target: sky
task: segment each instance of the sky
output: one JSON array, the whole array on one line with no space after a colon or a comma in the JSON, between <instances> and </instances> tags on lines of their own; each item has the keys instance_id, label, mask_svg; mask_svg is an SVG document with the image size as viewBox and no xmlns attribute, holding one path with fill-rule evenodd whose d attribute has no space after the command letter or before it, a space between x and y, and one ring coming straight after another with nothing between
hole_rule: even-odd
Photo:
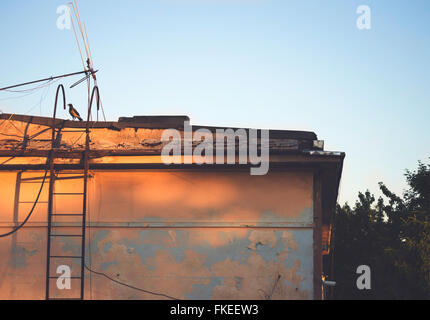
<instances>
[{"instance_id":1,"label":"sky","mask_svg":"<svg viewBox=\"0 0 430 320\"><path fill-rule=\"evenodd\" d=\"M382 181L393 191L401 194L406 187L404 174L406 169L415 169L419 160L430 163L430 0L364 0L127 0L119 1L79 0L80 18L85 21L95 68L99 69L98 78L104 110L108 120L116 120L121 116L148 115L188 115L194 125L314 131L324 142L326 151L344 151L346 155L338 201L353 204L359 191L369 190L379 197L378 182ZM57 8L68 2L53 0L1 0L0 5L0 87L82 70L82 63L72 29L59 30ZM31 94L0 92L0 112L52 116L56 84L68 85L80 79L75 77L51 85ZM66 91L67 98L83 115L87 98L85 84ZM371 29L361 30L357 26L357 7L367 5L371 10ZM58 116L68 118L67 111L60 110Z\"/></svg>"}]
</instances>

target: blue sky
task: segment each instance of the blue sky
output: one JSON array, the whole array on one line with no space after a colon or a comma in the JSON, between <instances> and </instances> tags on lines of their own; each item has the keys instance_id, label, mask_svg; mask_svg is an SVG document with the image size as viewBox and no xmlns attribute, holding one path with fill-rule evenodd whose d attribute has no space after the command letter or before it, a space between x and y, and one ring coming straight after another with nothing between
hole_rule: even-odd
<instances>
[{"instance_id":1,"label":"blue sky","mask_svg":"<svg viewBox=\"0 0 430 320\"><path fill-rule=\"evenodd\" d=\"M358 192L368 189L378 195L378 182L383 181L393 190L400 193L405 188L404 169L415 169L418 159L429 163L430 149L430 87L430 2L426 0L402 1L376 0L200 0L82 1L78 2L82 18L86 23L95 66L100 69L98 76L104 108L108 119L115 120L120 116L159 114L185 114L191 117L192 124L304 130L314 131L326 144L326 150L343 151L347 153L341 187L340 201L354 202ZM5 0L0 2L0 31L2 43L0 53L0 87L52 75L80 71L82 66L72 30L58 30L56 8L67 1L46 0L42 1ZM28 113L49 116L52 112L54 88L17 99L10 99L21 94L0 93L0 110L9 113ZM372 11L372 30L358 30L356 26L358 5L368 5ZM81 111L85 103L85 84L67 92L68 99ZM75 78L63 82L69 85L80 78ZM66 111L60 111L60 117L67 117Z\"/></svg>"}]
</instances>

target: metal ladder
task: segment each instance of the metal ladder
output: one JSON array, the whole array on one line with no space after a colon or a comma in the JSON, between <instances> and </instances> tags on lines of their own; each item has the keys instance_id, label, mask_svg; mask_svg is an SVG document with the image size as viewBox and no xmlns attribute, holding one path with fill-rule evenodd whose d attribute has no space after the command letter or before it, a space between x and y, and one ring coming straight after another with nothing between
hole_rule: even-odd
<instances>
[{"instance_id":1,"label":"metal ladder","mask_svg":"<svg viewBox=\"0 0 430 320\"><path fill-rule=\"evenodd\" d=\"M79 297L71 298L58 298L61 299L83 299L84 289L83 281L84 271L82 267L84 262L85 248L85 236L86 202L86 193L58 193L54 192L56 181L65 180L77 180L83 182L83 189L85 189L85 174L80 175L75 172L71 173L56 172L51 165L50 175L45 179L49 179L49 190L48 199L40 200L36 204L47 204L48 206L47 267L46 286L46 300L57 299L50 287L52 281L57 280L59 276L51 274L56 270L50 270L52 265L51 261L54 259L62 265L70 265L71 260L78 260L81 264L80 272L79 276L74 276L70 277L70 281L81 280L79 284ZM21 171L17 173L15 192L14 209L14 220L15 226L18 225L20 206L33 204L34 200L28 200L28 195L22 200L23 186L31 184L37 185L37 189L44 179L44 177L39 175L35 172ZM55 255L51 249L51 239L56 237L75 237L81 240L81 254L76 256L69 256L61 254ZM68 197L72 196L83 197L78 201L82 201L83 207L83 211L79 213L54 213L54 200L56 196ZM55 223L55 218L60 216L65 217L79 217L81 223L77 226L67 227L67 229L77 229L76 234L63 234L57 233ZM12 246L15 247L18 245L18 233L12 234ZM24 196L26 193L28 189L24 189Z\"/></svg>"},{"instance_id":2,"label":"metal ladder","mask_svg":"<svg viewBox=\"0 0 430 320\"><path fill-rule=\"evenodd\" d=\"M85 268L85 243L87 203L87 185L88 173L85 169L82 176L79 172L67 173L55 172L53 165L50 170L50 177L48 207L47 253L46 276L46 300L59 299L71 299L84 300ZM69 267L72 273L69 278L74 293L77 285L79 289L79 297L59 297L58 293L59 289L52 283L58 281L59 275L54 273L57 271L52 266L57 266L64 265ZM76 255L66 255L62 252L58 252L52 245L55 240L67 238L76 239L80 245L80 253ZM68 197L82 203L82 211L76 212L59 213L54 208L54 201L59 197ZM55 192L55 182L58 180L65 180L67 179L75 179L82 182L82 192L72 193L63 193ZM60 227L56 222L59 217L73 217L78 220L73 222L69 225ZM74 268L70 266L75 266L80 263L80 269L79 274L74 273ZM70 175L68 178L62 175ZM63 223L68 224L68 222Z\"/></svg>"},{"instance_id":3,"label":"metal ladder","mask_svg":"<svg viewBox=\"0 0 430 320\"><path fill-rule=\"evenodd\" d=\"M46 300L83 300L85 291L85 246L87 203L89 164L90 135L89 122L94 94L97 90L97 103L99 103L98 88L94 87L89 106L88 113L88 118L85 131L86 137L85 149L82 153L80 170L75 170L71 173L62 172L55 169L55 157L62 128L56 128L56 110L59 91L62 89L64 109L66 104L65 99L64 87L60 84L57 89L52 127L52 146L48 162L50 175L49 184L48 209L47 244L46 279ZM53 270L52 265L62 265L69 266L74 262L79 262L80 266L80 270L79 275L69 275L70 282L73 288L77 281L79 284L79 296L74 297L61 295L60 297L57 291L62 291L56 286L52 286L54 281L58 281L61 275L52 274L58 270ZM56 239L67 238L80 240L80 254L74 255L66 255L59 253L55 253L52 245ZM56 211L54 201L60 197L75 198L82 203L82 210L78 212L74 212L60 213ZM73 192L67 193L55 192L55 184L56 180L69 180L72 179L82 180L82 192ZM56 222L57 217L73 217L78 218L79 222L77 226L63 226L59 227ZM74 232L61 232L60 230L65 228L75 230ZM59 290L52 290L56 288Z\"/></svg>"}]
</instances>

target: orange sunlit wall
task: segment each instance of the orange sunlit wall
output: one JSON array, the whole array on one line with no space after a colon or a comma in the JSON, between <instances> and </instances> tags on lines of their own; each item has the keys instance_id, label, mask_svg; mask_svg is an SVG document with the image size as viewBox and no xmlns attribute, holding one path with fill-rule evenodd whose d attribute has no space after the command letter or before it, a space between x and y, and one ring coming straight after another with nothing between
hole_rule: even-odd
<instances>
[{"instance_id":1,"label":"orange sunlit wall","mask_svg":"<svg viewBox=\"0 0 430 320\"><path fill-rule=\"evenodd\" d=\"M93 171L89 180L89 188L86 242L86 263L91 269L136 287L164 294L180 299L313 299L313 173L306 171L271 171L265 176L250 176L248 171L207 171L197 170L151 170ZM12 236L0 239L0 299L44 299L45 287L48 180L34 214L24 228ZM16 184L18 173L22 179L43 176L43 172L0 172L0 233L6 232L18 222L23 220L30 209L35 198L41 182ZM101 276L87 272L85 280L85 298L90 299L165 299L162 297L140 292L117 284ZM56 213L69 213L82 211L82 202L79 196L69 197L56 196L54 205ZM53 242L52 250L59 254L80 255L80 241L61 237ZM56 181L55 193L82 193L82 179ZM53 222L62 230L72 230L80 225L77 219L62 217ZM52 290L60 297L74 296L79 288L78 283L72 282L72 290L57 290L54 281ZM74 275L80 271L79 261L68 261ZM55 274L57 264L52 264L50 273Z\"/></svg>"}]
</instances>

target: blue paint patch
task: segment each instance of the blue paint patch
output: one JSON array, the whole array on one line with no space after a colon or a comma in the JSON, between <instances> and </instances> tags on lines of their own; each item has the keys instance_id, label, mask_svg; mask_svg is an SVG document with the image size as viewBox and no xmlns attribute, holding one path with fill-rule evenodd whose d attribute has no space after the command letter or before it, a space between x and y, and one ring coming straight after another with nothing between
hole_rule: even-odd
<instances>
[{"instance_id":1,"label":"blue paint patch","mask_svg":"<svg viewBox=\"0 0 430 320\"><path fill-rule=\"evenodd\" d=\"M186 294L186 299L189 300L210 300L214 289L217 286L222 284L223 277L212 277L210 282L208 286L201 284L194 284L193 287L193 292L190 294Z\"/></svg>"},{"instance_id":2,"label":"blue paint patch","mask_svg":"<svg viewBox=\"0 0 430 320\"><path fill-rule=\"evenodd\" d=\"M246 237L240 237L235 238L230 242L223 246L216 247L212 247L209 243L198 245L189 246L188 243L180 244L182 243L177 244L181 247L185 247L196 252L205 256L205 260L203 265L210 269L213 265L219 262L225 261L227 258L231 261L238 261L242 264L246 264L251 254L250 250L246 249L249 243L248 236L249 238L250 231L247 231ZM218 236L227 238L231 236L234 231L218 231Z\"/></svg>"},{"instance_id":3,"label":"blue paint patch","mask_svg":"<svg viewBox=\"0 0 430 320\"><path fill-rule=\"evenodd\" d=\"M106 253L104 254L108 253L108 252L112 247L112 242L107 242L107 243L103 245L102 249L103 253Z\"/></svg>"},{"instance_id":4,"label":"blue paint patch","mask_svg":"<svg viewBox=\"0 0 430 320\"><path fill-rule=\"evenodd\" d=\"M30 257L36 254L38 250L36 248L35 250L29 251L28 254Z\"/></svg>"},{"instance_id":5,"label":"blue paint patch","mask_svg":"<svg viewBox=\"0 0 430 320\"><path fill-rule=\"evenodd\" d=\"M150 271L155 271L156 269L157 268L153 265L146 265L146 269Z\"/></svg>"},{"instance_id":6,"label":"blue paint patch","mask_svg":"<svg viewBox=\"0 0 430 320\"><path fill-rule=\"evenodd\" d=\"M62 243L63 245L61 248L63 252L70 252L74 255L79 255L81 251L81 244L77 242L71 238L67 237L60 237L59 236L58 241Z\"/></svg>"},{"instance_id":7,"label":"blue paint patch","mask_svg":"<svg viewBox=\"0 0 430 320\"><path fill-rule=\"evenodd\" d=\"M243 282L243 278L241 277L235 277L236 287L237 290L240 291L242 287Z\"/></svg>"},{"instance_id":8,"label":"blue paint patch","mask_svg":"<svg viewBox=\"0 0 430 320\"><path fill-rule=\"evenodd\" d=\"M171 245L171 236L168 230L150 230L146 229L139 232L137 240L124 238L117 242L126 246L128 252L137 254L145 268L150 271L156 270L157 266L148 263L148 258L154 257L160 249L167 252L178 262L183 262L186 257L185 251L189 250L205 257L203 265L210 270L214 264L227 260L237 261L241 264L247 264L251 254L256 253L267 263L271 262L280 263L279 258L280 254L288 250L287 258L283 263L287 269L293 268L298 260L300 264L296 274L303 279L297 289L308 292L312 298L313 286L313 229L294 229L273 231L276 238L276 244L271 248L271 243L263 244L257 244L255 250L248 249L252 243L249 238L252 231L248 230L245 235L231 230L225 231L220 230L216 236L220 239L225 241L225 245L219 246L214 246L203 237L196 244L192 231L181 229L175 229L174 246ZM221 278L211 278L211 283L207 285L197 284L193 286L193 292L187 295L187 299L210 299L214 286L221 284ZM285 231L291 234L298 245L296 250L287 247L288 243L281 239ZM98 248L98 242L107 236L108 231L100 232L92 242ZM112 247L112 243L108 242L101 247L102 252L107 252ZM239 291L243 286L243 279L236 278L236 287ZM293 284L283 279L288 286L297 287ZM109 262L102 268L107 268L114 263Z\"/></svg>"},{"instance_id":9,"label":"blue paint patch","mask_svg":"<svg viewBox=\"0 0 430 320\"><path fill-rule=\"evenodd\" d=\"M12 260L7 263L12 266L16 269L18 269L23 268L27 266L27 255L32 256L37 252L37 250L29 251L24 247L21 246L17 246L11 249L12 256Z\"/></svg>"},{"instance_id":10,"label":"blue paint patch","mask_svg":"<svg viewBox=\"0 0 430 320\"><path fill-rule=\"evenodd\" d=\"M247 232L246 236L242 237L238 237L224 245L225 246L213 247L202 239L202 243L198 245L190 245L190 232L186 230L175 230L176 238L175 247L166 248L161 246L157 246L157 250L159 249L168 251L177 262L183 262L186 256L185 251L190 250L202 255L205 256L204 266L210 269L213 264L229 259L232 261L240 261L240 264L246 264L251 253L246 249L249 243L248 239L250 231ZM223 231L218 231L218 237L223 238L226 240L232 235L232 231L227 232ZM154 230L153 233L160 237L161 231ZM169 236L167 230L166 233L163 237ZM153 238L151 242L155 242ZM149 234L147 237L151 237ZM150 246L156 246L153 244Z\"/></svg>"},{"instance_id":11,"label":"blue paint patch","mask_svg":"<svg viewBox=\"0 0 430 320\"><path fill-rule=\"evenodd\" d=\"M182 262L184 261L186 256L185 257L184 247L181 247L180 246L176 247L168 248L168 252L172 255L176 262Z\"/></svg>"},{"instance_id":12,"label":"blue paint patch","mask_svg":"<svg viewBox=\"0 0 430 320\"><path fill-rule=\"evenodd\" d=\"M96 233L92 236L92 240L89 246L90 251L95 254L99 253L99 242L103 240L105 238L110 234L110 231L108 230L99 230L95 232Z\"/></svg>"},{"instance_id":13,"label":"blue paint patch","mask_svg":"<svg viewBox=\"0 0 430 320\"><path fill-rule=\"evenodd\" d=\"M284 284L288 287L292 287L295 288L295 285L287 279L283 279Z\"/></svg>"},{"instance_id":14,"label":"blue paint patch","mask_svg":"<svg viewBox=\"0 0 430 320\"><path fill-rule=\"evenodd\" d=\"M287 231L292 233L295 240L298 244L298 248L296 251L292 250L288 250L288 257L285 263L286 268L290 269L294 267L296 261L300 261L300 266L296 273L304 279L299 285L299 290L308 291L311 298L313 295L313 229L308 229L302 230Z\"/></svg>"},{"instance_id":15,"label":"blue paint patch","mask_svg":"<svg viewBox=\"0 0 430 320\"><path fill-rule=\"evenodd\" d=\"M136 243L133 241L124 240L119 244L123 244L130 248L134 249L134 253L138 254L141 260L142 264L146 264L146 259L149 258L154 257L157 251L162 249L163 251L164 247L160 245L148 244L142 244Z\"/></svg>"},{"instance_id":16,"label":"blue paint patch","mask_svg":"<svg viewBox=\"0 0 430 320\"><path fill-rule=\"evenodd\" d=\"M250 231L248 231L245 237L241 238L236 238L231 242L224 246L216 247L211 247L210 245L204 246L195 247L194 251L195 250L200 253L206 255L206 259L204 265L210 267L216 263L229 259L231 261L240 261L240 264L246 264L252 252L246 249L249 242L248 238ZM224 234L224 236L228 236L231 232L220 231L218 232Z\"/></svg>"},{"instance_id":17,"label":"blue paint patch","mask_svg":"<svg viewBox=\"0 0 430 320\"><path fill-rule=\"evenodd\" d=\"M43 241L43 237L41 233L30 231L30 236L34 241L39 242Z\"/></svg>"},{"instance_id":18,"label":"blue paint patch","mask_svg":"<svg viewBox=\"0 0 430 320\"><path fill-rule=\"evenodd\" d=\"M111 266L116 266L119 264L115 261L111 261L113 262L106 262L101 265L101 269L104 271L105 271Z\"/></svg>"},{"instance_id":19,"label":"blue paint patch","mask_svg":"<svg viewBox=\"0 0 430 320\"><path fill-rule=\"evenodd\" d=\"M168 231L152 230L143 230L139 233L139 237L137 241L125 239L121 240L119 243L124 245L128 248L133 248L134 252L138 254L141 260L142 264L146 264L146 259L149 258L154 257L157 251L165 249L164 245L158 244L153 244L159 240L163 240L168 235Z\"/></svg>"},{"instance_id":20,"label":"blue paint patch","mask_svg":"<svg viewBox=\"0 0 430 320\"><path fill-rule=\"evenodd\" d=\"M271 261L278 261L279 254L285 250L285 245L283 241L281 241L281 238L284 231L278 231L274 232L276 239L276 245L272 248L269 242L266 246L260 243L258 243L255 247L257 248L253 251L261 256L266 263L270 262ZM250 245L252 243L248 240Z\"/></svg>"}]
</instances>

